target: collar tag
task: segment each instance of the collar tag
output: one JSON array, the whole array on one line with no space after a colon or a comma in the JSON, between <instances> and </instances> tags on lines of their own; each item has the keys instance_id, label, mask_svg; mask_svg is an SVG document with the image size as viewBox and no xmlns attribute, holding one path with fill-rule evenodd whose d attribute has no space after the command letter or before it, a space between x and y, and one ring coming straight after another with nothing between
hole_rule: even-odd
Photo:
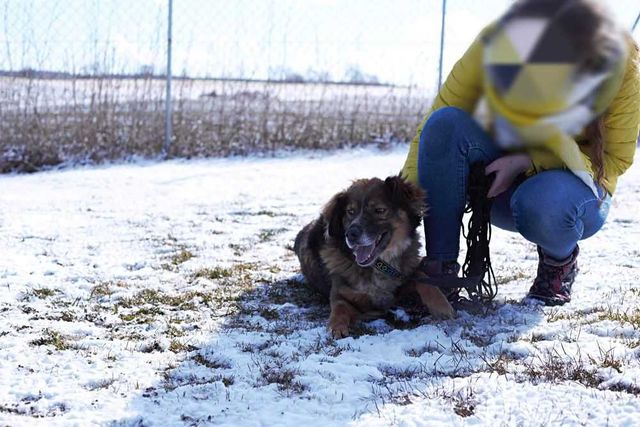
<instances>
[{"instance_id":1,"label":"collar tag","mask_svg":"<svg viewBox=\"0 0 640 427\"><path fill-rule=\"evenodd\" d=\"M374 264L374 268L385 275L391 278L399 280L405 279L405 276L398 270L392 266L381 259L378 259Z\"/></svg>"}]
</instances>

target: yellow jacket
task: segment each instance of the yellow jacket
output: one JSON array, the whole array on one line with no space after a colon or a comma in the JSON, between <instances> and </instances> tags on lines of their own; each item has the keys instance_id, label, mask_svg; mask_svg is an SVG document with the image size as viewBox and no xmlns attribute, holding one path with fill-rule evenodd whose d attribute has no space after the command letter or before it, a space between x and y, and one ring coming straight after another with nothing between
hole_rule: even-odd
<instances>
[{"instance_id":1,"label":"yellow jacket","mask_svg":"<svg viewBox=\"0 0 640 427\"><path fill-rule=\"evenodd\" d=\"M617 178L632 165L640 128L640 55L635 44L631 42L631 46L623 82L617 94L605 112L603 117L604 131L604 185L608 192L613 194L617 183ZM486 28L476 39L453 68L435 99L431 108L419 127L415 136L410 145L410 149L401 174L412 182L417 183L417 161L420 135L424 125L432 113L442 107L454 106L472 114L484 92L483 49L482 38ZM534 171L562 167L562 165L554 164L554 159L547 159L548 163L537 164L534 159ZM588 144L581 144L580 149L589 158L590 153ZM576 135L575 139L580 142L585 137L581 135Z\"/></svg>"}]
</instances>

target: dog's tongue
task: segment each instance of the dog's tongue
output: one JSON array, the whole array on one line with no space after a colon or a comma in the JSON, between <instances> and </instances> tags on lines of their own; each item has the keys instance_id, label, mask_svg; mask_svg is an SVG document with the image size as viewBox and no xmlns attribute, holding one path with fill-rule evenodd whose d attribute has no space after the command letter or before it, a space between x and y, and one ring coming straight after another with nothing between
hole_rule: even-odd
<instances>
[{"instance_id":1,"label":"dog's tongue","mask_svg":"<svg viewBox=\"0 0 640 427\"><path fill-rule=\"evenodd\" d=\"M359 264L362 264L366 262L373 252L375 248L375 244L370 244L372 245L362 246L358 246L354 249L354 253L356 258L356 262Z\"/></svg>"}]
</instances>

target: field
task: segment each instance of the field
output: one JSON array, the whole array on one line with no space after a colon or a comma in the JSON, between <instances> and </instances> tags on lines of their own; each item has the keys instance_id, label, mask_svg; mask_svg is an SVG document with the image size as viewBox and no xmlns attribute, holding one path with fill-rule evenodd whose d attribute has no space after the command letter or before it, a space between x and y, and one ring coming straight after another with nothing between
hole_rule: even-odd
<instances>
[{"instance_id":1,"label":"field","mask_svg":"<svg viewBox=\"0 0 640 427\"><path fill-rule=\"evenodd\" d=\"M359 324L352 337L335 341L325 331L329 308L303 284L291 246L298 229L317 215L324 201L356 177L393 175L400 169L406 146L382 150L373 148L240 159L148 161L0 176L0 391L0 425L112 425L116 426L203 425L364 425L635 425L640 415L640 218L640 169L637 165L621 179L605 230L581 244L581 269L571 305L551 309L522 300L535 274L535 247L516 235L496 230L492 242L493 261L500 286L498 298L480 314L460 312L457 319L441 322L396 310L381 320Z\"/></svg>"},{"instance_id":2,"label":"field","mask_svg":"<svg viewBox=\"0 0 640 427\"><path fill-rule=\"evenodd\" d=\"M173 135L168 157L183 158L253 154L295 149L324 149L371 144L385 144L412 139L416 125L429 105L430 93L411 87L363 85L176 79L173 84ZM122 159L157 158L162 155L164 139L164 98L165 82L158 78L82 78L52 79L0 77L0 172L15 171L32 172L60 164L97 164Z\"/></svg>"}]
</instances>

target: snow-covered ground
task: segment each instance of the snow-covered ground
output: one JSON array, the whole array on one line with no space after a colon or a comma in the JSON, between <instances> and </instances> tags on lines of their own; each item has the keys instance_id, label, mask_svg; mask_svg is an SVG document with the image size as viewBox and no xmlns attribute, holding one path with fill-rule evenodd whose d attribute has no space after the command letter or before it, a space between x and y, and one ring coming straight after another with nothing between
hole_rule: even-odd
<instances>
[{"instance_id":1,"label":"snow-covered ground","mask_svg":"<svg viewBox=\"0 0 640 427\"><path fill-rule=\"evenodd\" d=\"M521 302L535 273L535 247L518 236L495 230L491 247L501 291L493 304L482 316L461 312L456 320L436 322L428 318L387 318L359 325L353 337L334 342L324 329L329 309L299 282L297 261L289 246L301 226L316 216L323 202L354 178L395 174L403 163L404 149L388 151L359 150L323 155L299 155L273 159L182 161L74 169L0 178L0 425L266 425L636 425L640 424L640 168L636 166L621 181L607 225L601 233L581 245L581 270L571 304L557 309Z\"/></svg>"}]
</instances>

